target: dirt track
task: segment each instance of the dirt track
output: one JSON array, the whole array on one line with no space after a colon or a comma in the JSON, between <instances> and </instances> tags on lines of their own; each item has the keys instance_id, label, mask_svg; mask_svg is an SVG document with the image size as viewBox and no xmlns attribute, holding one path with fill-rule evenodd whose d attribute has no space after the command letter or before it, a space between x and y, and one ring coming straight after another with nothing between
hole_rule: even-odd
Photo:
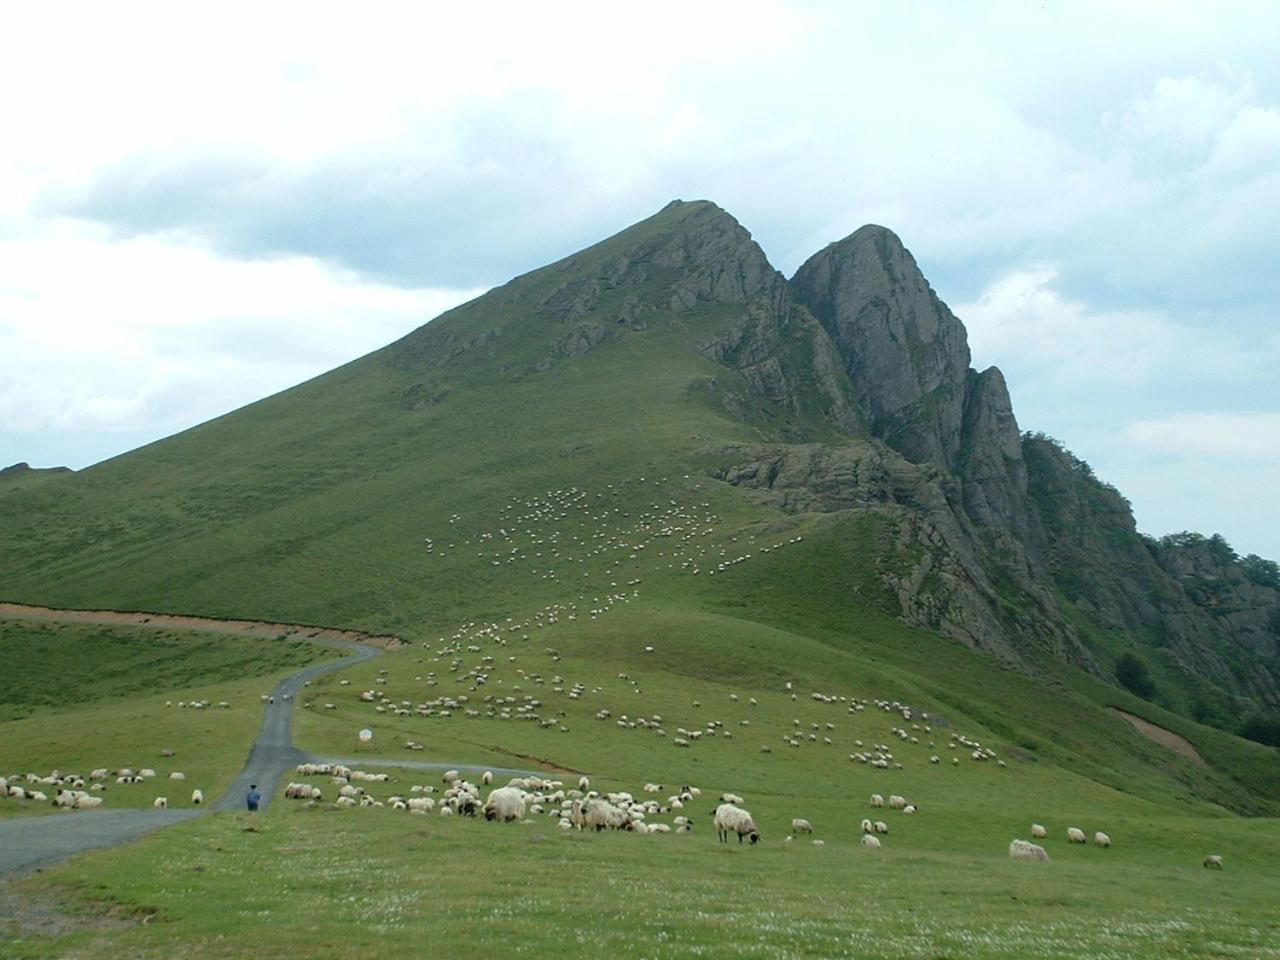
<instances>
[{"instance_id":1,"label":"dirt track","mask_svg":"<svg viewBox=\"0 0 1280 960\"><path fill-rule=\"evenodd\" d=\"M188 629L242 635L274 638L282 635L291 638L344 641L393 648L401 645L399 638L346 629L252 620L234 620L179 614L101 610L58 609L0 601L0 618L50 620L139 626L160 629Z\"/></svg>"}]
</instances>

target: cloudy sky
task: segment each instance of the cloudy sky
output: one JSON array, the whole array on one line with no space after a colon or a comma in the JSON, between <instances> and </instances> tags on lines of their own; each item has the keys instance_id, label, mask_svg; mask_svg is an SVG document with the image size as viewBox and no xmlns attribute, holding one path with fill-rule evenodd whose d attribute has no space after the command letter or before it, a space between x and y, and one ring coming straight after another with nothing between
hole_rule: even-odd
<instances>
[{"instance_id":1,"label":"cloudy sky","mask_svg":"<svg viewBox=\"0 0 1280 960\"><path fill-rule=\"evenodd\" d=\"M713 199L741 220L788 275L814 250L870 221L895 229L969 329L975 364L1005 370L1022 427L1056 435L1132 499L1141 529L1221 531L1241 552L1280 554L1280 4L1244 3L731 3L652 0L638 4L487 4L466 12L429 5L215 4L194 15L184 4L24 5L7 11L0 67L0 364L0 461L84 467L291 385L390 341L455 303L644 218L674 197Z\"/></svg>"}]
</instances>

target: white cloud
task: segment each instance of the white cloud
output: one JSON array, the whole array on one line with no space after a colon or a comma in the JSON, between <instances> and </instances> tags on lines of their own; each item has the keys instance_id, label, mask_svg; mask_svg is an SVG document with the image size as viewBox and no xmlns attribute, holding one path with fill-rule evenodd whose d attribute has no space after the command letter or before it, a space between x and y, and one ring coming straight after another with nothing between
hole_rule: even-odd
<instances>
[{"instance_id":1,"label":"white cloud","mask_svg":"<svg viewBox=\"0 0 1280 960\"><path fill-rule=\"evenodd\" d=\"M1057 268L1042 264L1010 271L992 282L974 302L953 305L966 324L976 366L999 365L1015 385L1014 394L1052 393L1062 400L1099 389L1165 391L1172 385L1265 376L1280 359L1280 354L1228 331L1180 321L1157 309L1100 309L1062 293Z\"/></svg>"},{"instance_id":2,"label":"white cloud","mask_svg":"<svg viewBox=\"0 0 1280 960\"><path fill-rule=\"evenodd\" d=\"M1280 412L1246 412L1212 413L1175 413L1166 417L1134 421L1123 428L1122 438L1140 453L1171 459L1228 458L1239 461L1270 464L1280 471Z\"/></svg>"},{"instance_id":3,"label":"white cloud","mask_svg":"<svg viewBox=\"0 0 1280 960\"><path fill-rule=\"evenodd\" d=\"M254 262L224 262L201 250L147 238L112 243L101 228L63 222L34 236L0 241L0 427L14 435L44 431L137 431L142 425L155 437L181 429L291 385L387 343L480 291L404 290L371 283L303 257ZM24 459L22 450L0 452L0 460ZM85 464L68 449L63 461L79 467Z\"/></svg>"}]
</instances>

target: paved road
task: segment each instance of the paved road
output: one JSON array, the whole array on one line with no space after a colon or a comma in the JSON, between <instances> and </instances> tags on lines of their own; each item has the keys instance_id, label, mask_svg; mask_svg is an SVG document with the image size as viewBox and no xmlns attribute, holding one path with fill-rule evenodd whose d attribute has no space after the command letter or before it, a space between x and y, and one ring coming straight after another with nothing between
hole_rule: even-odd
<instances>
[{"instance_id":1,"label":"paved road","mask_svg":"<svg viewBox=\"0 0 1280 960\"><path fill-rule=\"evenodd\" d=\"M316 677L374 657L379 652L376 648L338 641L329 641L331 645L348 650L351 655L345 658L312 666L281 681L271 695L272 701L266 707L261 727L242 772L223 795L211 805L211 809L220 811L242 809L250 784L257 784L263 796L261 807L265 809L274 794L276 785L285 771L314 758L293 745L291 729L292 713L296 695L308 681Z\"/></svg>"}]
</instances>

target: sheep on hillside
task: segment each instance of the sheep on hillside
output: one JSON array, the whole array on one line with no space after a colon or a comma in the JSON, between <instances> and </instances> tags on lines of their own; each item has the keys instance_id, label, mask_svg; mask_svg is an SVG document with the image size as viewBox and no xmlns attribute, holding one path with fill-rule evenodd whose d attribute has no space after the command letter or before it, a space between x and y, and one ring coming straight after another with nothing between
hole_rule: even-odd
<instances>
[{"instance_id":1,"label":"sheep on hillside","mask_svg":"<svg viewBox=\"0 0 1280 960\"><path fill-rule=\"evenodd\" d=\"M793 819L791 825L792 833L805 833L812 834L813 828L809 820L805 819Z\"/></svg>"},{"instance_id":2,"label":"sheep on hillside","mask_svg":"<svg viewBox=\"0 0 1280 960\"><path fill-rule=\"evenodd\" d=\"M736 833L740 844L745 835L753 845L760 840L760 836L749 812L730 803L723 803L714 811L714 822L720 841L725 842L730 832Z\"/></svg>"},{"instance_id":3,"label":"sheep on hillside","mask_svg":"<svg viewBox=\"0 0 1280 960\"><path fill-rule=\"evenodd\" d=\"M159 810L167 809L167 798L162 796L157 796L153 802L153 808Z\"/></svg>"},{"instance_id":4,"label":"sheep on hillside","mask_svg":"<svg viewBox=\"0 0 1280 960\"><path fill-rule=\"evenodd\" d=\"M1210 855L1204 858L1203 865L1206 868L1211 868L1221 870L1223 869L1223 858L1219 855Z\"/></svg>"},{"instance_id":5,"label":"sheep on hillside","mask_svg":"<svg viewBox=\"0 0 1280 960\"><path fill-rule=\"evenodd\" d=\"M872 820L865 818L861 821L860 828L863 834L870 834L874 832L874 826Z\"/></svg>"},{"instance_id":6,"label":"sheep on hillside","mask_svg":"<svg viewBox=\"0 0 1280 960\"><path fill-rule=\"evenodd\" d=\"M1014 839L1009 845L1009 858L1015 860L1039 861L1048 862L1049 856L1043 847L1020 839Z\"/></svg>"},{"instance_id":7,"label":"sheep on hillside","mask_svg":"<svg viewBox=\"0 0 1280 960\"><path fill-rule=\"evenodd\" d=\"M204 800L203 794L200 789L194 789L191 798L191 803L194 805L198 805L203 804Z\"/></svg>"},{"instance_id":8,"label":"sheep on hillside","mask_svg":"<svg viewBox=\"0 0 1280 960\"><path fill-rule=\"evenodd\" d=\"M491 791L483 807L484 818L489 821L496 820L507 822L521 819L525 813L526 793L515 787L503 787Z\"/></svg>"},{"instance_id":9,"label":"sheep on hillside","mask_svg":"<svg viewBox=\"0 0 1280 960\"><path fill-rule=\"evenodd\" d=\"M880 849L882 845L878 837L870 834L865 834L861 839L862 846L872 849Z\"/></svg>"},{"instance_id":10,"label":"sheep on hillside","mask_svg":"<svg viewBox=\"0 0 1280 960\"><path fill-rule=\"evenodd\" d=\"M1033 838L1040 839L1047 837L1047 831L1045 827L1038 823L1033 823L1031 826L1031 834Z\"/></svg>"},{"instance_id":11,"label":"sheep on hillside","mask_svg":"<svg viewBox=\"0 0 1280 960\"><path fill-rule=\"evenodd\" d=\"M1111 843L1110 837L1105 833L1100 831L1095 833L1094 840L1094 844L1099 847L1109 847Z\"/></svg>"},{"instance_id":12,"label":"sheep on hillside","mask_svg":"<svg viewBox=\"0 0 1280 960\"><path fill-rule=\"evenodd\" d=\"M1087 839L1085 833L1080 829L1076 827L1069 827L1067 831L1067 836L1069 843L1074 843L1083 844L1087 843Z\"/></svg>"}]
</instances>

